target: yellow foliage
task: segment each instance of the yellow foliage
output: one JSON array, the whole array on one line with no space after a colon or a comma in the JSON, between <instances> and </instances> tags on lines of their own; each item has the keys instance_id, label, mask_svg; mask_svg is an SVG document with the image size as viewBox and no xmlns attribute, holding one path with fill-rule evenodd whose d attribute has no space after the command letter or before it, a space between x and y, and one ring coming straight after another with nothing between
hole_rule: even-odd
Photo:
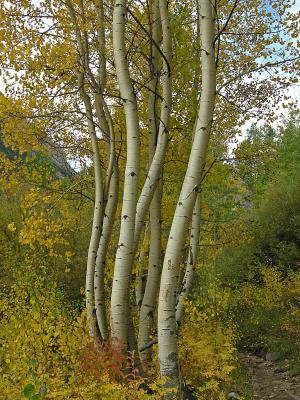
<instances>
[{"instance_id":1,"label":"yellow foliage","mask_svg":"<svg viewBox=\"0 0 300 400\"><path fill-rule=\"evenodd\" d=\"M282 275L278 269L274 268L262 268L261 271L262 285L256 285L253 283L249 283L242 288L237 296L238 302L247 306L253 306L259 304L263 309L270 310L275 308L282 303L283 299L286 282L283 280Z\"/></svg>"},{"instance_id":2,"label":"yellow foliage","mask_svg":"<svg viewBox=\"0 0 300 400\"><path fill-rule=\"evenodd\" d=\"M15 232L16 231L16 227L15 223L9 223L7 226L8 230L11 232Z\"/></svg>"},{"instance_id":3,"label":"yellow foliage","mask_svg":"<svg viewBox=\"0 0 300 400\"><path fill-rule=\"evenodd\" d=\"M186 314L184 323L181 329L181 333L179 343L179 352L182 370L182 374L186 382L197 389L198 399L204 399L208 395L218 397L210 397L218 400L225 399L225 393L226 387L231 383L231 373L236 367L236 355L235 342L236 338L232 327L222 325L222 323L215 318L209 317L207 313L198 310L191 301L187 301L185 307Z\"/></svg>"},{"instance_id":4,"label":"yellow foliage","mask_svg":"<svg viewBox=\"0 0 300 400\"><path fill-rule=\"evenodd\" d=\"M50 256L54 256L60 254L56 251L58 246L68 244L64 237L64 231L66 231L71 222L71 217L60 215L60 218L53 218L49 210L55 199L55 194L47 194L39 189L30 189L24 196L22 206L25 216L24 223L19 235L20 243L34 249L36 245L43 245L49 252ZM72 253L68 250L65 257L69 259Z\"/></svg>"},{"instance_id":5,"label":"yellow foliage","mask_svg":"<svg viewBox=\"0 0 300 400\"><path fill-rule=\"evenodd\" d=\"M232 300L238 308L243 309L246 314L245 321L247 334L260 329L261 326L265 332L261 339L265 344L271 348L275 346L276 351L289 352L292 347L293 356L297 358L300 353L299 339L300 329L300 314L299 310L300 290L300 274L296 272L291 272L285 277L276 267L270 268L261 268L260 275L261 280L259 284L248 283L232 296Z\"/></svg>"},{"instance_id":6,"label":"yellow foliage","mask_svg":"<svg viewBox=\"0 0 300 400\"><path fill-rule=\"evenodd\" d=\"M87 326L85 312L78 313L63 306L63 294L53 285L46 284L46 279L36 276L30 278L18 279L18 283L9 288L4 288L0 297L1 330L0 335L0 400L19 400L24 399L24 388L33 384L35 394L40 394L40 398L60 400L69 399L100 400L126 400L149 399L148 395L138 388L140 380L126 385L112 381L104 359L101 364L101 355L97 354L90 342L89 336L86 330ZM150 399L157 400L162 398L158 390L156 395L152 395ZM46 397L41 397L42 391L46 392Z\"/></svg>"}]
</instances>

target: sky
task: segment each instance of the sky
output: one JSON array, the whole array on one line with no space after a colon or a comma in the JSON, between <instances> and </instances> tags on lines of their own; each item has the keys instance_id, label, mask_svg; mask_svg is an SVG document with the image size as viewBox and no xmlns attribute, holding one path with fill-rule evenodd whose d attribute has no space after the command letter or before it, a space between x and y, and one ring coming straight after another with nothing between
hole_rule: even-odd
<instances>
[{"instance_id":1,"label":"sky","mask_svg":"<svg viewBox=\"0 0 300 400\"><path fill-rule=\"evenodd\" d=\"M288 108L283 107L291 101L299 106L300 104L300 84L298 81L298 84L294 84L290 86L285 90L284 90L282 94L290 98L287 100L282 99L278 106L278 110L275 110L275 115L279 121L284 117L288 116L288 112L289 112ZM264 124L265 120L257 120L257 118L252 118L246 122L241 128L243 135L239 140L243 140L243 138L246 132L250 127L253 123L257 123L259 127ZM291 7L290 11L295 14L300 12L300 0L295 0L295 4ZM298 38L293 41L295 42L300 39ZM276 120L273 125L276 126Z\"/></svg>"}]
</instances>

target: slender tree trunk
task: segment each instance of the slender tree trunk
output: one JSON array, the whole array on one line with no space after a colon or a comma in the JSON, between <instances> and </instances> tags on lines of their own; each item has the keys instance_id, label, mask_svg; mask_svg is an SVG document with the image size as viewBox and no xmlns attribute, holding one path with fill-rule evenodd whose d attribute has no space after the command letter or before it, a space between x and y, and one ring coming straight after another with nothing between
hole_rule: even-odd
<instances>
[{"instance_id":1,"label":"slender tree trunk","mask_svg":"<svg viewBox=\"0 0 300 400\"><path fill-rule=\"evenodd\" d=\"M84 89L84 83L83 74L79 73L79 87L81 95L85 105L88 124L88 128L91 140L93 153L93 159L95 179L95 201L93 218L92 229L87 260L86 285L86 290L85 288L87 313L90 329L90 333L97 345L100 337L99 336L97 327L94 294L94 272L97 253L102 226L104 204L103 197L104 192L103 187L103 181L101 171L101 164L97 138L93 118L91 101Z\"/></svg>"},{"instance_id":2,"label":"slender tree trunk","mask_svg":"<svg viewBox=\"0 0 300 400\"><path fill-rule=\"evenodd\" d=\"M151 204L150 213L150 219L151 233L149 257L147 281L140 311L138 344L139 348L143 348L146 344L150 342L154 323L156 301L159 290L159 286L161 271L161 199L162 195L161 186L159 183L156 190ZM151 347L139 353L143 363L146 363L150 361L152 357L152 352Z\"/></svg>"},{"instance_id":3,"label":"slender tree trunk","mask_svg":"<svg viewBox=\"0 0 300 400\"><path fill-rule=\"evenodd\" d=\"M105 50L106 44L105 31L105 27L104 20L105 22L104 13L103 0L96 0L97 15L96 28L97 32L98 44L99 64L98 73L98 81L101 91L103 91L105 87L106 83L106 61Z\"/></svg>"},{"instance_id":4,"label":"slender tree trunk","mask_svg":"<svg viewBox=\"0 0 300 400\"><path fill-rule=\"evenodd\" d=\"M101 236L97 253L95 268L95 303L97 320L100 332L103 340L107 340L109 336L109 331L106 312L106 297L104 280L105 278L105 271L106 257L111 236L118 201L119 181L118 168L115 166L110 182L107 202L106 204Z\"/></svg>"},{"instance_id":5,"label":"slender tree trunk","mask_svg":"<svg viewBox=\"0 0 300 400\"><path fill-rule=\"evenodd\" d=\"M127 138L127 155L124 182L123 200L119 241L116 256L111 299L111 325L112 337L118 341L121 345L127 345L128 337L128 331L130 283L130 278L132 267L136 209L139 171L140 145L137 103L136 98L130 77L126 56L125 37L125 21L127 12L125 0L116 0L114 8L113 21L113 46L115 63L118 82L121 96L123 100L126 120Z\"/></svg>"},{"instance_id":6,"label":"slender tree trunk","mask_svg":"<svg viewBox=\"0 0 300 400\"><path fill-rule=\"evenodd\" d=\"M163 47L162 52L164 56L163 59L163 66L161 74L162 77L161 82L162 88L160 120L155 152L151 163L145 183L143 187L138 201L135 226L134 249L134 253L136 252L140 236L153 195L159 181L166 153L169 135L169 123L172 99L172 79L171 74L172 52L172 41L170 23L169 19L167 1L165 0L159 0L160 19L158 18L157 23L162 25L162 43ZM156 40L160 40L158 31ZM157 48L160 44L155 41Z\"/></svg>"},{"instance_id":7,"label":"slender tree trunk","mask_svg":"<svg viewBox=\"0 0 300 400\"><path fill-rule=\"evenodd\" d=\"M84 87L85 83L83 72L78 72L78 86L80 94L85 106L88 128L92 146L95 181L95 201L91 235L87 260L86 285L85 291L86 299L87 316L90 329L90 334L97 346L100 339L97 325L95 304L94 287L94 273L97 251L99 244L102 227L103 214L104 210L104 189L103 180L101 172L101 164L100 155L93 114L93 110L91 100ZM85 40L86 36L86 32L81 33L78 23L77 16L71 1L67 0L66 2L75 31L79 57L78 61L82 68L86 73L90 74L88 54L87 44ZM85 19L84 14L82 11L82 18Z\"/></svg>"},{"instance_id":8,"label":"slender tree trunk","mask_svg":"<svg viewBox=\"0 0 300 400\"><path fill-rule=\"evenodd\" d=\"M194 277L195 268L198 254L199 247L200 225L200 193L198 193L193 212L190 238L190 242L187 261L186 269L185 273L180 290L178 295L176 307L176 318L177 326L181 324L183 314L184 302L191 289Z\"/></svg>"},{"instance_id":9,"label":"slender tree trunk","mask_svg":"<svg viewBox=\"0 0 300 400\"><path fill-rule=\"evenodd\" d=\"M216 69L214 44L215 24L214 10L210 0L199 0L200 10L201 51L202 87L196 128L188 165L172 224L166 249L163 266L159 296L158 317L158 341L160 369L162 377L167 380L166 386L172 388L169 398L179 398L180 384L175 315L176 293L179 271L179 263L184 246L189 224L201 181L210 134L213 115L216 87Z\"/></svg>"},{"instance_id":10,"label":"slender tree trunk","mask_svg":"<svg viewBox=\"0 0 300 400\"><path fill-rule=\"evenodd\" d=\"M142 248L137 258L138 267L137 272L135 290L136 304L139 311L141 306L144 294L145 288L145 278L146 280L145 272L143 267L145 259L147 255L147 248L145 248L146 243L148 238L148 223L146 223L144 229L144 236L142 246Z\"/></svg>"},{"instance_id":11,"label":"slender tree trunk","mask_svg":"<svg viewBox=\"0 0 300 400\"><path fill-rule=\"evenodd\" d=\"M156 301L158 293L161 270L161 211L162 189L162 170L155 190L153 198L150 205L150 233L151 231L149 250L148 271L146 284L140 310L138 344L140 348L144 348L151 339L151 334L153 327ZM150 70L152 75L152 79L149 84L150 89L148 105L149 123L149 164L151 165L156 149L159 124L157 114L158 86L160 70L159 61L159 53L155 45L152 44ZM161 23L159 5L159 0L153 1L152 18L152 36L155 43L160 44L161 40ZM151 360L152 352L151 346L140 353L141 360L145 364Z\"/></svg>"},{"instance_id":12,"label":"slender tree trunk","mask_svg":"<svg viewBox=\"0 0 300 400\"><path fill-rule=\"evenodd\" d=\"M104 195L105 209L103 220L102 230L99 244L95 266L94 286L95 296L95 303L97 320L100 332L103 340L107 340L109 336L109 331L107 317L106 313L105 288L104 280L105 276L105 269L106 257L113 227L118 200L119 184L119 175L115 152L115 142L113 122L108 108L100 91L104 84L104 79L102 76L102 84L98 86L99 92L95 94L95 100L96 112L100 129L107 143L107 151L109 155L109 160L106 175Z\"/></svg>"},{"instance_id":13,"label":"slender tree trunk","mask_svg":"<svg viewBox=\"0 0 300 400\"><path fill-rule=\"evenodd\" d=\"M99 329L103 340L108 339L108 328L105 303L104 271L106 255L110 238L117 205L118 193L118 171L115 154L114 132L113 123L110 112L104 99L103 94L106 84L105 32L103 1L99 0L96 4L97 13L96 24L96 30L98 42L97 51L98 49L99 61L98 72L96 77L90 68L89 61L89 53L87 37L87 33L85 29L81 33L79 28L75 11L69 0L68 1L70 12L76 31L76 35L80 57L80 61L89 79L90 84L94 91L96 114L98 121L98 125L103 135L108 144L107 149L109 160L107 168L104 188L102 189L102 229L95 263L93 292L94 291L95 310ZM85 24L85 11L81 2L81 16ZM90 113L92 114L91 102L89 101ZM104 205L106 211L103 213Z\"/></svg>"}]
</instances>

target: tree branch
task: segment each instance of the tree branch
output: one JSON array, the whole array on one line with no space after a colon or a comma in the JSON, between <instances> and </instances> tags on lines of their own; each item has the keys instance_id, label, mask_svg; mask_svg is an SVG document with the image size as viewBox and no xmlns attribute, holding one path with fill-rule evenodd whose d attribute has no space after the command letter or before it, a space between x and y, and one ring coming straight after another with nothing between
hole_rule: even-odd
<instances>
[{"instance_id":1,"label":"tree branch","mask_svg":"<svg viewBox=\"0 0 300 400\"><path fill-rule=\"evenodd\" d=\"M149 348L153 346L153 345L158 343L158 339L156 338L153 339L149 342L143 346L139 348L139 352L142 352Z\"/></svg>"}]
</instances>

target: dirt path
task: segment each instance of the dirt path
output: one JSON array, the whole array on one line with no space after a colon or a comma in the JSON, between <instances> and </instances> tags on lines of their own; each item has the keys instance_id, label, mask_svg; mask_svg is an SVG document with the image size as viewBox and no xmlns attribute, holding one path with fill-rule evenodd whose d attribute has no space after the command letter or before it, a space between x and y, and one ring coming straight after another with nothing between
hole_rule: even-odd
<instances>
[{"instance_id":1,"label":"dirt path","mask_svg":"<svg viewBox=\"0 0 300 400\"><path fill-rule=\"evenodd\" d=\"M291 374L287 369L282 367L279 363L273 362L268 362L261 358L249 355L242 355L241 360L242 364L247 368L253 381L254 399L261 400L300 400L300 381L299 377L293 376Z\"/></svg>"}]
</instances>

